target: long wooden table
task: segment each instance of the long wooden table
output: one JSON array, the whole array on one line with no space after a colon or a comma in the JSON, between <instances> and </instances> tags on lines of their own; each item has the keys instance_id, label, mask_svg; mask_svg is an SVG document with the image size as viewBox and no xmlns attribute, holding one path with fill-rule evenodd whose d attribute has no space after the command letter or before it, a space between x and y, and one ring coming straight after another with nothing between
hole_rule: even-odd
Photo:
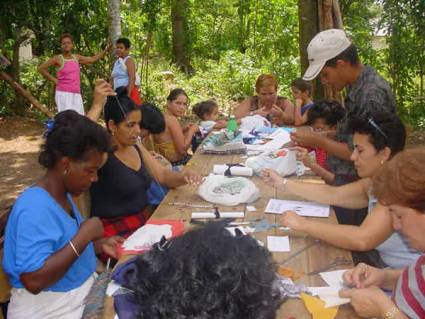
<instances>
[{"instance_id":1,"label":"long wooden table","mask_svg":"<svg viewBox=\"0 0 425 319\"><path fill-rule=\"evenodd\" d=\"M303 233L292 231L284 231L274 228L269 231L253 233L252 236L266 244L268 235L283 236L288 235L291 249L290 253L273 253L273 257L278 264L283 262L294 253L311 244L311 246L296 256L285 262L284 266L291 268L300 274L305 274L295 282L303 283L307 286L327 286L318 274L306 275L320 270L328 271L348 268L352 265L329 267L336 258L352 261L350 252L321 242L313 244L314 240ZM172 203L208 204L197 194L197 187L187 185L173 190L170 190L151 218L156 220L161 219L177 219L185 222L185 230L195 226L190 223L191 213L195 211L204 211L208 209L176 206L169 205ZM246 212L244 220L248 221L259 218L265 218L271 223L279 223L279 215L265 214L264 210L270 198L301 200L300 198L282 195L274 188L267 185L258 177L250 178L260 190L261 197L251 205L257 207L255 212ZM196 153L187 166L192 169L204 175L208 175L212 170L214 164L224 164L245 162L240 155L228 155L224 156L208 155ZM280 319L295 318L300 319L311 318L302 301L298 299L289 299L280 307L276 318ZM336 318L340 319L353 318L358 318L350 305L344 305L339 307ZM107 297L104 318L112 319L114 315L111 298ZM218 207L222 211L245 211L245 205L230 207ZM330 218L320 220L330 223L337 223L334 213L332 212ZM310 179L312 183L318 180Z\"/></svg>"}]
</instances>

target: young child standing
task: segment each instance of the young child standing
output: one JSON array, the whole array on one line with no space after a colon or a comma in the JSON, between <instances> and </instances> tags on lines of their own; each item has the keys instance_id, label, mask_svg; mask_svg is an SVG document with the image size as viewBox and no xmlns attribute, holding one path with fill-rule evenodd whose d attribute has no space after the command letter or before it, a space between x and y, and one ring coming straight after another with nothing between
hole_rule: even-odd
<instances>
[{"instance_id":1,"label":"young child standing","mask_svg":"<svg viewBox=\"0 0 425 319\"><path fill-rule=\"evenodd\" d=\"M295 101L295 107L294 122L295 126L301 126L307 124L307 118L308 110L314 105L313 101L311 97L312 91L312 87L311 83L300 78L298 78L291 82L291 89L292 95Z\"/></svg>"},{"instance_id":2,"label":"young child standing","mask_svg":"<svg viewBox=\"0 0 425 319\"><path fill-rule=\"evenodd\" d=\"M185 165L190 160L191 156L186 153L191 144L194 134L199 131L199 126L195 124L191 123L182 127L178 118L185 114L188 103L188 97L186 93L183 89L178 88L171 91L167 99L167 109L164 114L166 127L164 132L158 134L154 134L154 141L157 152L159 153L169 160L173 166Z\"/></svg>"},{"instance_id":3,"label":"young child standing","mask_svg":"<svg viewBox=\"0 0 425 319\"><path fill-rule=\"evenodd\" d=\"M309 109L307 119L307 124L310 125L313 130L317 132L324 132L334 131L338 122L343 118L345 111L339 103L335 101L318 101ZM298 153L297 155L297 159L301 160L306 167L310 168L313 172L321 177L326 183L330 184L334 181L335 175L334 173L330 171L327 165L327 153L323 149L317 148L309 149L302 147L295 147ZM309 154L310 151L314 151L316 156L316 161L312 160Z\"/></svg>"}]
</instances>

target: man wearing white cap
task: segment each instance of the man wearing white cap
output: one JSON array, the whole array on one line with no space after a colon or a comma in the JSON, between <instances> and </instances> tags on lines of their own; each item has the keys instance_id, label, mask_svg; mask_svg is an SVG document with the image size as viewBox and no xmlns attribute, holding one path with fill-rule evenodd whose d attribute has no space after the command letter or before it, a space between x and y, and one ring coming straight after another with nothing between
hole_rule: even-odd
<instances>
[{"instance_id":1,"label":"man wearing white cap","mask_svg":"<svg viewBox=\"0 0 425 319\"><path fill-rule=\"evenodd\" d=\"M353 148L352 135L347 126L347 119L354 115L359 116L367 116L373 111L397 112L394 96L389 85L371 66L362 64L359 59L356 46L348 39L344 31L339 29L329 29L319 33L312 39L307 48L309 62L309 66L304 75L303 80L312 80L318 76L324 85L328 85L340 92L346 87L346 96L344 102L346 117L338 124L335 139L312 132L299 130L291 135L292 140L297 143L306 146L322 148L328 152L328 165L335 174L335 185L342 185L353 182L358 178L350 157ZM360 224L365 216L367 210L348 210L335 207L335 211L339 222L345 224Z\"/></svg>"}]
</instances>

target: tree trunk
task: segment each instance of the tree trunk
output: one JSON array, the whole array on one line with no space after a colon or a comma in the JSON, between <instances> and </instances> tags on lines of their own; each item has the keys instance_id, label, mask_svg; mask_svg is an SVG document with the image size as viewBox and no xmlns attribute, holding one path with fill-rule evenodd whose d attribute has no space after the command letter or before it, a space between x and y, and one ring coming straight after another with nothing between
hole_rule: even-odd
<instances>
[{"instance_id":1,"label":"tree trunk","mask_svg":"<svg viewBox=\"0 0 425 319\"><path fill-rule=\"evenodd\" d=\"M342 28L342 19L339 6L339 0L318 0L318 13L319 27L319 31L323 31L328 29L337 28ZM322 98L322 97L328 100L336 100L342 102L341 92L336 91L329 86L324 86L317 82L317 86L318 90L317 94L315 98L319 97Z\"/></svg>"},{"instance_id":2,"label":"tree trunk","mask_svg":"<svg viewBox=\"0 0 425 319\"><path fill-rule=\"evenodd\" d=\"M3 71L0 71L0 78L4 80L9 84L12 86L16 93L25 98L35 107L45 114L50 117L54 116L52 112L51 112L43 105L32 95L20 85L20 84L13 80L13 79L10 75Z\"/></svg>"},{"instance_id":3,"label":"tree trunk","mask_svg":"<svg viewBox=\"0 0 425 319\"><path fill-rule=\"evenodd\" d=\"M339 29L343 29L343 23L341 11L339 0L333 0L333 10L334 24L335 28Z\"/></svg>"},{"instance_id":4,"label":"tree trunk","mask_svg":"<svg viewBox=\"0 0 425 319\"><path fill-rule=\"evenodd\" d=\"M108 5L109 27L109 36L113 44L121 35L121 26L120 5L120 0L108 0Z\"/></svg>"},{"instance_id":5,"label":"tree trunk","mask_svg":"<svg viewBox=\"0 0 425 319\"><path fill-rule=\"evenodd\" d=\"M299 0L298 3L299 34L299 48L300 52L301 72L301 76L304 74L309 64L308 60L307 49L308 45L311 40L319 31L318 0ZM313 91L314 99L318 100L323 98L324 94L320 81L317 77L316 79L312 81L313 87Z\"/></svg>"},{"instance_id":6,"label":"tree trunk","mask_svg":"<svg viewBox=\"0 0 425 319\"><path fill-rule=\"evenodd\" d=\"M171 0L171 10L172 32L172 55L173 61L181 70L187 74L191 74L194 70L190 64L189 49L189 44L188 23L187 19L188 5L188 0Z\"/></svg>"},{"instance_id":7,"label":"tree trunk","mask_svg":"<svg viewBox=\"0 0 425 319\"><path fill-rule=\"evenodd\" d=\"M298 3L299 34L299 46L301 61L301 74L304 74L308 66L307 46L311 40L318 32L317 0L299 0Z\"/></svg>"}]
</instances>

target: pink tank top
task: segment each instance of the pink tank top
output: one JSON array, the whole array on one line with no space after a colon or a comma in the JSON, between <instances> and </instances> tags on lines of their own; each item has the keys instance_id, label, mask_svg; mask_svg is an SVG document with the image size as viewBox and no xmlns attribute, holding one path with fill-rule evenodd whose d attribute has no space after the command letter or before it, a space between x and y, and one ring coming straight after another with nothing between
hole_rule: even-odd
<instances>
[{"instance_id":1,"label":"pink tank top","mask_svg":"<svg viewBox=\"0 0 425 319\"><path fill-rule=\"evenodd\" d=\"M71 59L66 59L61 55L62 62L62 66L58 69L57 74L58 83L55 90L60 91L74 93L80 93L80 67L77 59L73 55Z\"/></svg>"}]
</instances>

